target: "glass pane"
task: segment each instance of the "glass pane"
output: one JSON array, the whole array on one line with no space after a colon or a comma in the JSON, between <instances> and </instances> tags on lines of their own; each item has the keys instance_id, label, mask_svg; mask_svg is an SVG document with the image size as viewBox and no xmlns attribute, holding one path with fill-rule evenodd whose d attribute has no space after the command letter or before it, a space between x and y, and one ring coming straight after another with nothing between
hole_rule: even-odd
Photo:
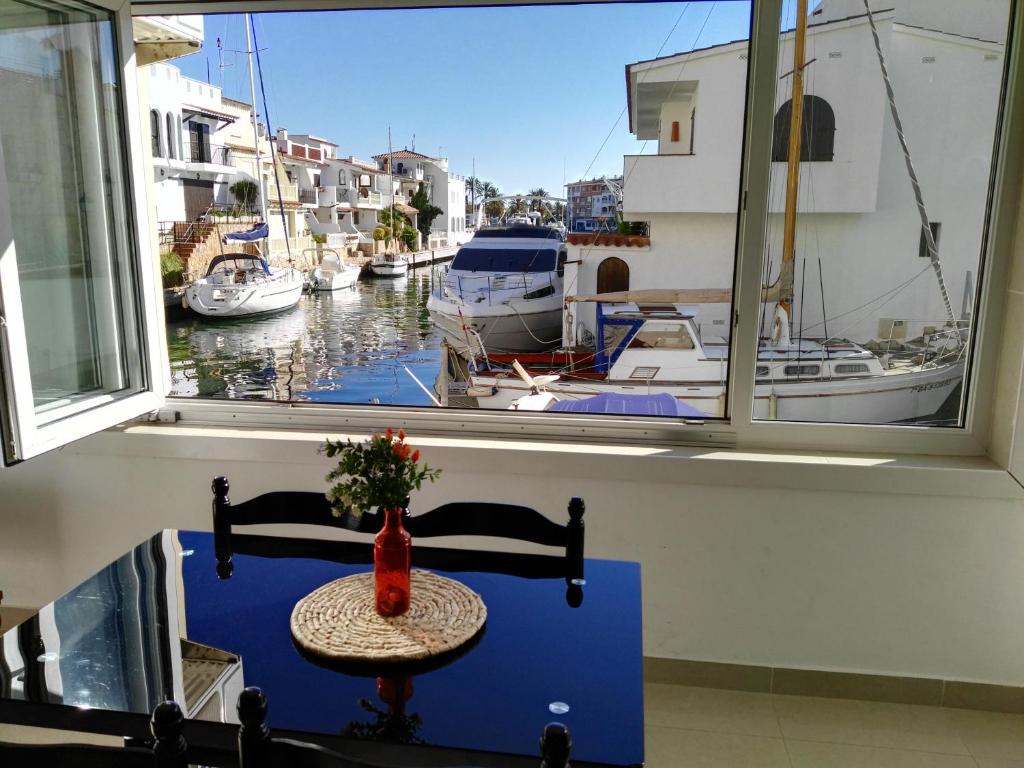
<instances>
[{"instance_id":1,"label":"glass pane","mask_svg":"<svg viewBox=\"0 0 1024 768\"><path fill-rule=\"evenodd\" d=\"M724 410L744 120L751 2L704 2L279 13L254 15L255 48L268 51L255 66L257 104L250 104L244 16L205 16L204 52L140 68L146 112L152 111L154 197L162 226L166 286L184 296L187 313L169 318L168 335L175 396L288 399L335 403L431 406L434 398L449 407L541 409L585 407L590 413L722 417ZM309 78L308 61L290 54L297 47L334 51L338 40L374 40L382 29L398 29L410 40L440 36L447 44L429 51L430 87L416 98L415 120L404 97L381 99L381 83L408 82L410 58L369 55L373 77L330 82ZM213 262L223 235L250 227L266 215L269 237L225 250L259 249L268 263L230 270ZM159 148L158 135L167 115L174 115L191 145L177 161ZM281 300L272 316L244 296L282 297L295 269L318 291ZM541 62L501 79L466 61ZM383 120L352 112L352 104L380 104ZM254 112L284 129L269 140ZM260 97L259 78L290 87ZM223 51L222 67L208 70L213 50ZM522 400L533 385L551 397ZM454 94L437 104L432 94Z\"/></svg>"},{"instance_id":2,"label":"glass pane","mask_svg":"<svg viewBox=\"0 0 1024 768\"><path fill-rule=\"evenodd\" d=\"M964 390L986 234L996 132L999 120L1010 0L965 0L956 3L872 2L869 15L862 0L830 0L808 10L806 1L784 2L772 153L771 198L763 269L764 283L753 417L794 421L959 426L963 420Z\"/></svg>"},{"instance_id":3,"label":"glass pane","mask_svg":"<svg viewBox=\"0 0 1024 768\"><path fill-rule=\"evenodd\" d=\"M110 15L75 5L0 0L0 91L3 95L0 123L3 183L7 185L29 356L29 367L36 411L41 414L87 396L140 389L139 375L131 373L130 360L138 360L137 333L125 319L135 316L124 200L118 69Z\"/></svg>"}]
</instances>

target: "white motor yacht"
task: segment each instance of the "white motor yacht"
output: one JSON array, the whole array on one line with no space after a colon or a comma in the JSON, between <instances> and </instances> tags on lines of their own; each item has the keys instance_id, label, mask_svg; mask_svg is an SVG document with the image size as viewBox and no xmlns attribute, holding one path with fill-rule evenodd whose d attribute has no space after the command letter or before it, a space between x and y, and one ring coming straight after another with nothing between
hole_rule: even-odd
<instances>
[{"instance_id":1,"label":"white motor yacht","mask_svg":"<svg viewBox=\"0 0 1024 768\"><path fill-rule=\"evenodd\" d=\"M563 278L565 255L564 243L558 229L528 223L477 230L471 240L460 248L445 272L439 274L427 303L433 323L444 333L451 347L461 354L472 355L478 343L495 352L540 351L557 346L562 339Z\"/></svg>"}]
</instances>

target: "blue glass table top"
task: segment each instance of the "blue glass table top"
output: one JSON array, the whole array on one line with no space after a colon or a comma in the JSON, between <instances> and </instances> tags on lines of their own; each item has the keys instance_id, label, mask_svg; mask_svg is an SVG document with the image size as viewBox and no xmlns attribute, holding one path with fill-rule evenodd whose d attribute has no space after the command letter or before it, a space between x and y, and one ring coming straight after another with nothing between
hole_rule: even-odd
<instances>
[{"instance_id":1,"label":"blue glass table top","mask_svg":"<svg viewBox=\"0 0 1024 768\"><path fill-rule=\"evenodd\" d=\"M481 595L489 614L483 631L462 650L432 663L409 667L338 667L302 656L292 641L289 620L294 603L318 587L339 577L371 569L371 545L234 535L233 571L229 578L218 577L212 533L163 530L39 612L39 616L0 637L0 701L57 704L116 713L148 714L159 701L181 695L179 637L240 656L244 684L262 687L269 700L268 723L275 732L342 739L376 739L485 753L536 756L539 735L548 721L564 722L573 736L572 762L624 766L643 764L642 636L639 564L586 559L582 603L572 608L564 580L547 572L561 558L419 547L413 542L414 563L462 582ZM0 707L5 720L19 707Z\"/></svg>"}]
</instances>

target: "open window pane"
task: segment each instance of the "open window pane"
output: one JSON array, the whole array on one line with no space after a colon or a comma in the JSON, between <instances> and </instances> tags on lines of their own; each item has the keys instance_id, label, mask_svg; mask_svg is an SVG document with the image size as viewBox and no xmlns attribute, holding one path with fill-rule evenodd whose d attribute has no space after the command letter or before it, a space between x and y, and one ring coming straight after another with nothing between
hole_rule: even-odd
<instances>
[{"instance_id":1,"label":"open window pane","mask_svg":"<svg viewBox=\"0 0 1024 768\"><path fill-rule=\"evenodd\" d=\"M114 15L79 3L0 1L0 220L0 288L5 322L4 377L8 458L24 457L42 442L38 430L72 415L147 390L140 334L135 247L131 244L124 168L121 69L114 40Z\"/></svg>"},{"instance_id":2,"label":"open window pane","mask_svg":"<svg viewBox=\"0 0 1024 768\"><path fill-rule=\"evenodd\" d=\"M163 238L173 396L567 412L702 419L724 417L751 15L750 2L689 2L256 14L206 16L204 52L140 68L152 129L154 197ZM380 85L408 81L410 61L402 57L372 57L372 76L327 83L313 80L291 42L327 50L339 40L372 39L382 28L443 35L450 45L429 52L430 92L458 95L435 110ZM523 87L494 80L473 62L496 57L515 63L538 51L539 72L522 72ZM194 147L177 156L166 149L164 119L172 114ZM245 50L260 49L253 105ZM729 125L713 127L707 121L725 109ZM249 229L253 239L232 240Z\"/></svg>"},{"instance_id":3,"label":"open window pane","mask_svg":"<svg viewBox=\"0 0 1024 768\"><path fill-rule=\"evenodd\" d=\"M963 424L966 380L988 222L988 207L1004 76L1010 0L965 0L957 3L871 2L869 14L863 0L825 0L819 4L788 0L783 5L770 193L753 417L791 421L958 426Z\"/></svg>"}]
</instances>

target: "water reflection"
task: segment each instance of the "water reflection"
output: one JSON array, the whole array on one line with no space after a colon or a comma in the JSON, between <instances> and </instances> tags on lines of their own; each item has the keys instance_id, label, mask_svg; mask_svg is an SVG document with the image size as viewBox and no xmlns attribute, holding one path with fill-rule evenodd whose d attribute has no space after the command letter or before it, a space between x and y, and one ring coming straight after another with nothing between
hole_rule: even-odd
<instances>
[{"instance_id":1,"label":"water reflection","mask_svg":"<svg viewBox=\"0 0 1024 768\"><path fill-rule=\"evenodd\" d=\"M288 312L265 317L215 320L194 318L168 325L168 342L173 380L172 395L230 399L311 400L336 403L406 405L430 405L430 399L403 370L407 365L423 383L434 382L440 362L439 340L425 308L430 289L428 268L401 279L360 281L355 288L303 297L298 307Z\"/></svg>"}]
</instances>

